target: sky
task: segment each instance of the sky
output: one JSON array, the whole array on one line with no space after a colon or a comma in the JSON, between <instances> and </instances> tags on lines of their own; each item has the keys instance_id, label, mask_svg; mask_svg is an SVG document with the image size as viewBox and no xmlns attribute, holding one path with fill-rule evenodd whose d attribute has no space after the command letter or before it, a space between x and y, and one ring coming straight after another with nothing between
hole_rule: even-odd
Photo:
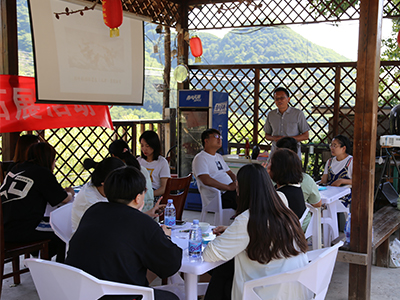
<instances>
[{"instance_id":1,"label":"sky","mask_svg":"<svg viewBox=\"0 0 400 300\"><path fill-rule=\"evenodd\" d=\"M294 25L288 26L293 30L301 35L313 43L333 50L338 53L354 61L357 61L358 37L358 21L344 21L337 26L329 23L325 23L301 25ZM390 19L384 19L382 29L382 38L387 38L390 36L392 23ZM206 31L216 35L221 38L231 30L229 29L221 29L219 30L208 30Z\"/></svg>"}]
</instances>

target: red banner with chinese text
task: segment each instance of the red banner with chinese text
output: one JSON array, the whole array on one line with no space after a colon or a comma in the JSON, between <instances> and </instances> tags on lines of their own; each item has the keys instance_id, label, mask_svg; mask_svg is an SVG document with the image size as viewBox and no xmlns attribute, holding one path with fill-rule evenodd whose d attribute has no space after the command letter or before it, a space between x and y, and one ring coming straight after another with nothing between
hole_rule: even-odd
<instances>
[{"instance_id":1,"label":"red banner with chinese text","mask_svg":"<svg viewBox=\"0 0 400 300\"><path fill-rule=\"evenodd\" d=\"M90 105L77 105L41 104L36 103L35 78L29 77L10 75L0 75L0 133L39 130L57 128L76 127L99 126L106 127L113 129L112 121L109 111L108 106Z\"/></svg>"}]
</instances>

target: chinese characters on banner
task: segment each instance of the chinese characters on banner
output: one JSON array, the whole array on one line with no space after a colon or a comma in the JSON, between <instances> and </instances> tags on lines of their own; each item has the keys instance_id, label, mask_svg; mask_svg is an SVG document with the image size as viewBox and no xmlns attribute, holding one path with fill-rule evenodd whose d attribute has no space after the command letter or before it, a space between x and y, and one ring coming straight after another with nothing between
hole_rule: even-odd
<instances>
[{"instance_id":1,"label":"chinese characters on banner","mask_svg":"<svg viewBox=\"0 0 400 300\"><path fill-rule=\"evenodd\" d=\"M35 103L35 78L29 77L10 75L0 75L0 133L39 130L55 128L98 126L106 127L113 129L112 122L108 107L103 105L77 105L41 104Z\"/></svg>"}]
</instances>

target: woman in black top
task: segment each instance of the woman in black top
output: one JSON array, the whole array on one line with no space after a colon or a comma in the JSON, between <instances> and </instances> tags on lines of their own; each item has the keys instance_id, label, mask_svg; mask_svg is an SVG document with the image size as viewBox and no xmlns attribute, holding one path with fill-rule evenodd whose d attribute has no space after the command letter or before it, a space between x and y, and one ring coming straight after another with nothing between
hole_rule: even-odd
<instances>
[{"instance_id":1,"label":"woman in black top","mask_svg":"<svg viewBox=\"0 0 400 300\"><path fill-rule=\"evenodd\" d=\"M284 148L274 150L269 163L267 169L271 178L277 185L277 191L284 193L288 201L289 206L300 219L306 208L303 193L301 189L300 184L303 178L302 171L301 162L296 153L291 150Z\"/></svg>"},{"instance_id":2,"label":"woman in black top","mask_svg":"<svg viewBox=\"0 0 400 300\"><path fill-rule=\"evenodd\" d=\"M36 143L29 148L27 161L16 165L7 175L2 186L0 187L4 224L4 237L6 242L26 242L50 239L49 250L50 256L57 254L57 262L63 262L65 255L65 245L53 232L45 231L40 231L37 227L43 218L48 203L52 206L56 206L62 202L67 203L72 199L74 192L72 188L63 189L56 179L53 173L56 153L54 148L47 143Z\"/></svg>"},{"instance_id":3,"label":"woman in black top","mask_svg":"<svg viewBox=\"0 0 400 300\"><path fill-rule=\"evenodd\" d=\"M117 169L110 173L104 184L104 191L109 202L99 202L91 206L84 214L77 229L70 242L66 263L82 270L100 279L148 287L149 285L146 277L147 269L153 272L161 278L166 278L173 275L180 269L183 251L170 240L171 230L164 225L160 227L152 218L141 212L144 204L145 184L145 179L139 170L129 166ZM168 292L154 289L155 299L169 300L178 299L175 295ZM127 300L133 297L126 297Z\"/></svg>"}]
</instances>

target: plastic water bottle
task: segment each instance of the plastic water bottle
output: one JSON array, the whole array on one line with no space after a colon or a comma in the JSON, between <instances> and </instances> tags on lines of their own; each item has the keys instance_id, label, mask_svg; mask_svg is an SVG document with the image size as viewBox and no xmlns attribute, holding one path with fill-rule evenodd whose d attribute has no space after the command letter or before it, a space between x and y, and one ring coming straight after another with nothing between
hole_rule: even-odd
<instances>
[{"instance_id":1,"label":"plastic water bottle","mask_svg":"<svg viewBox=\"0 0 400 300\"><path fill-rule=\"evenodd\" d=\"M173 204L173 200L171 199L169 199L164 212L164 222L166 226L172 227L176 225L176 210Z\"/></svg>"},{"instance_id":2,"label":"plastic water bottle","mask_svg":"<svg viewBox=\"0 0 400 300\"><path fill-rule=\"evenodd\" d=\"M348 245L350 242L350 237L351 221L351 213L349 213L348 216L345 226L345 230L346 242Z\"/></svg>"},{"instance_id":3,"label":"plastic water bottle","mask_svg":"<svg viewBox=\"0 0 400 300\"><path fill-rule=\"evenodd\" d=\"M190 230L189 237L189 257L190 261L196 261L201 260L202 248L202 234L201 230L199 226L199 220L195 219Z\"/></svg>"}]
</instances>

